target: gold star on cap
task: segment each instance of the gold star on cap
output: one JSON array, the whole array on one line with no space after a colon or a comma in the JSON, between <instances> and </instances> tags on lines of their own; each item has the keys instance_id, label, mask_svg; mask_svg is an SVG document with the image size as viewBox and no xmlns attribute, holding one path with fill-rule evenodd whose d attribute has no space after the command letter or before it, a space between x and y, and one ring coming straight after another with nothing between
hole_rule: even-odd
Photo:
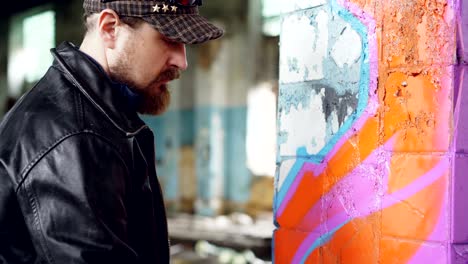
<instances>
[{"instance_id":1,"label":"gold star on cap","mask_svg":"<svg viewBox=\"0 0 468 264\"><path fill-rule=\"evenodd\" d=\"M160 8L157 3L154 7L153 5L153 12L155 12L159 13Z\"/></svg>"},{"instance_id":2,"label":"gold star on cap","mask_svg":"<svg viewBox=\"0 0 468 264\"><path fill-rule=\"evenodd\" d=\"M177 6L171 6L171 11L175 13L177 12Z\"/></svg>"},{"instance_id":3,"label":"gold star on cap","mask_svg":"<svg viewBox=\"0 0 468 264\"><path fill-rule=\"evenodd\" d=\"M169 9L169 5L167 5L163 4L163 6L162 10L165 12L167 12Z\"/></svg>"}]
</instances>

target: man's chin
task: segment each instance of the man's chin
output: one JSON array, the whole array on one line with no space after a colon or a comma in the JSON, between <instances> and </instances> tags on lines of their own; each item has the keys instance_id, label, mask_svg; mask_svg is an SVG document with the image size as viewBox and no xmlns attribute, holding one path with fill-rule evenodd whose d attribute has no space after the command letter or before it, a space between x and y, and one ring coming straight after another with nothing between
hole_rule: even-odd
<instances>
[{"instance_id":1,"label":"man's chin","mask_svg":"<svg viewBox=\"0 0 468 264\"><path fill-rule=\"evenodd\" d=\"M158 109L151 108L153 109L147 109L141 108L137 111L139 114L148 115L156 116L164 114L167 110L167 107L163 108L165 109L158 108Z\"/></svg>"},{"instance_id":2,"label":"man's chin","mask_svg":"<svg viewBox=\"0 0 468 264\"><path fill-rule=\"evenodd\" d=\"M160 115L166 112L169 107L171 97L170 93L165 85L163 85L158 89L158 94L146 95L142 95L143 99L138 109L139 114L154 115Z\"/></svg>"},{"instance_id":3,"label":"man's chin","mask_svg":"<svg viewBox=\"0 0 468 264\"><path fill-rule=\"evenodd\" d=\"M139 107L137 111L141 114L150 115L160 115L166 112L170 103L167 101L162 101L157 99L155 100L148 100L146 97L144 101Z\"/></svg>"}]
</instances>

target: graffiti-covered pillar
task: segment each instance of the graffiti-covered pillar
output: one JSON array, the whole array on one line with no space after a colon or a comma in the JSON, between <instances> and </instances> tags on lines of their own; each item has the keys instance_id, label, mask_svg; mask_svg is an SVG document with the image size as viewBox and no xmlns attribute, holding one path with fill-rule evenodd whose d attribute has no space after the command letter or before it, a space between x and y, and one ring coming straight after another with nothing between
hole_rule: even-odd
<instances>
[{"instance_id":1,"label":"graffiti-covered pillar","mask_svg":"<svg viewBox=\"0 0 468 264\"><path fill-rule=\"evenodd\" d=\"M291 0L282 3L282 27L280 41L280 87L278 121L278 166L276 179L274 208L276 229L274 233L274 263L468 263L468 83L465 79L468 59L468 2L463 0Z\"/></svg>"}]
</instances>

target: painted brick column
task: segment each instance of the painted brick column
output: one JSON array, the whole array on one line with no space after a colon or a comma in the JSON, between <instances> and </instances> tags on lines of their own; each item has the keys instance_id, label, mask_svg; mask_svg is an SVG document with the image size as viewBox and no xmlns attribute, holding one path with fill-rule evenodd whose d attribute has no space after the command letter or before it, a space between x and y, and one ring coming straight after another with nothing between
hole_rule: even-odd
<instances>
[{"instance_id":1,"label":"painted brick column","mask_svg":"<svg viewBox=\"0 0 468 264\"><path fill-rule=\"evenodd\" d=\"M468 190L468 85L465 79L468 37L468 2L459 0L308 0L283 1L283 18L280 42L280 86L278 122L278 165L275 190L274 208L276 229L274 235L274 259L276 263L467 263L468 259Z\"/></svg>"},{"instance_id":2,"label":"painted brick column","mask_svg":"<svg viewBox=\"0 0 468 264\"><path fill-rule=\"evenodd\" d=\"M219 214L222 210L223 200L225 192L224 188L225 178L224 171L225 163L224 165L225 146L224 142L226 121L223 115L223 110L226 104L227 74L224 70L228 63L228 44L224 38L207 44L199 52L199 60L205 61L206 57L212 58L209 63L201 62L202 67L197 67L195 71L195 90L194 94L195 100L195 151L197 186L197 199L195 205L195 211L197 214L210 216Z\"/></svg>"},{"instance_id":3,"label":"painted brick column","mask_svg":"<svg viewBox=\"0 0 468 264\"><path fill-rule=\"evenodd\" d=\"M246 102L248 81L241 81L246 74L244 57L246 36L239 25L231 25L231 35L206 45L199 50L200 61L205 61L208 54L212 54L213 59L208 67L198 67L195 71L195 125L196 169L198 193L195 208L197 214L212 216L233 210L241 209L248 199L250 194L250 182L251 176L246 166L246 152L245 148L246 128Z\"/></svg>"},{"instance_id":4,"label":"painted brick column","mask_svg":"<svg viewBox=\"0 0 468 264\"><path fill-rule=\"evenodd\" d=\"M454 115L455 128L454 135L454 150L456 154L453 165L453 176L451 188L452 194L451 219L453 219L451 226L451 242L453 243L451 249L451 259L452 263L468 263L468 204L467 200L468 194L468 106L468 9L468 1L460 0L457 27L457 53L458 63L455 68L454 104L455 108Z\"/></svg>"}]
</instances>

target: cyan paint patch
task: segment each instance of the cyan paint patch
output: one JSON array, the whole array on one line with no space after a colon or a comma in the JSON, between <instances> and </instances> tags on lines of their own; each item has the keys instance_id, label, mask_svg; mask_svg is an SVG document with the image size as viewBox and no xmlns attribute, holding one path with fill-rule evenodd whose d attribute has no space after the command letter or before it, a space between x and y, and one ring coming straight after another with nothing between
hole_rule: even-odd
<instances>
[{"instance_id":1,"label":"cyan paint patch","mask_svg":"<svg viewBox=\"0 0 468 264\"><path fill-rule=\"evenodd\" d=\"M277 214L277 212L285 198L288 191L290 191L296 177L290 177L290 175L298 175L299 171L301 170L303 166L306 162L310 162L310 160L303 158L298 158L294 160L283 161L280 165L280 167L277 171L276 179L275 184L274 208L273 208L275 217ZM287 163L288 169L280 168ZM288 164L292 162L292 165Z\"/></svg>"},{"instance_id":2,"label":"cyan paint patch","mask_svg":"<svg viewBox=\"0 0 468 264\"><path fill-rule=\"evenodd\" d=\"M194 144L195 128L195 120L194 111L191 109L182 109L184 110L179 110L180 112L180 131L181 143L180 141L181 146L193 146Z\"/></svg>"},{"instance_id":3,"label":"cyan paint patch","mask_svg":"<svg viewBox=\"0 0 468 264\"><path fill-rule=\"evenodd\" d=\"M214 108L205 107L196 109L196 128L197 134L196 138L197 146L197 172L199 183L199 188L200 198L206 199L210 199L222 193L223 198L238 202L245 202L249 198L251 177L246 165L246 148L245 144L246 136L246 115L247 111L246 107L228 108ZM216 157L213 157L214 147L223 148L223 159L216 161ZM215 117L219 117L220 126L223 130L218 132L212 121ZM212 137L215 133L222 135L222 141L218 141ZM218 181L222 181L224 186L216 186ZM223 162L221 171L218 163ZM222 175L223 179L214 179ZM222 191L217 188L223 187Z\"/></svg>"},{"instance_id":4,"label":"cyan paint patch","mask_svg":"<svg viewBox=\"0 0 468 264\"><path fill-rule=\"evenodd\" d=\"M290 80L300 81L294 75L297 68L282 64L282 70L293 71L292 76L287 73L282 75L287 77L281 83L279 101L279 130L278 140L280 160L284 157L294 157L298 148L305 147L308 156L320 162L346 132L361 115L367 104L369 95L369 67L367 35L367 28L349 12L341 7L333 0L331 4L303 11L295 12L284 19L291 24L282 27L284 31L291 33L298 30L293 22L303 23L304 18L310 19L310 26L307 30L318 32L319 24L316 16L326 14L328 21L325 35L327 39L326 56L320 65L323 69L323 78L310 80L306 78L297 84ZM298 61L297 52L296 47L291 44L281 48L282 58L287 58L291 61ZM317 37L312 38L305 43L315 49L317 42ZM348 51L339 50L344 48L348 45ZM306 30L306 27L297 27L301 30ZM295 34L307 34L303 32L297 32ZM310 65L316 65L315 61Z\"/></svg>"},{"instance_id":5,"label":"cyan paint patch","mask_svg":"<svg viewBox=\"0 0 468 264\"><path fill-rule=\"evenodd\" d=\"M288 85L284 84L280 85L279 95L278 102L278 109L281 114L289 114L292 107L298 109L300 104L304 106L309 105L310 101L310 89L308 89L311 85L307 82L303 82L301 83ZM288 139L283 139L286 140Z\"/></svg>"},{"instance_id":6,"label":"cyan paint patch","mask_svg":"<svg viewBox=\"0 0 468 264\"><path fill-rule=\"evenodd\" d=\"M169 200L174 200L178 198L179 161L180 157L179 150L181 146L195 145L196 154L196 164L195 165L198 185L198 197L205 200L209 200L213 198L219 198L241 203L246 202L250 196L251 174L246 165L246 120L247 110L245 106L228 108L214 107L201 107L194 110L187 109L170 111L161 116L142 116L142 118L154 132L155 139L158 175L165 193L165 197Z\"/></svg>"},{"instance_id":7,"label":"cyan paint patch","mask_svg":"<svg viewBox=\"0 0 468 264\"><path fill-rule=\"evenodd\" d=\"M225 173L226 177L225 194L226 192L225 198L231 201L242 203L248 202L250 195L251 174L246 165L247 160L246 151L247 107L238 107L236 108L227 108L224 115L226 121L225 142L226 146L225 163Z\"/></svg>"},{"instance_id":8,"label":"cyan paint patch","mask_svg":"<svg viewBox=\"0 0 468 264\"><path fill-rule=\"evenodd\" d=\"M319 247L324 245L329 242L332 237L333 237L335 233L348 223L351 220L347 220L349 221L343 223L329 232L325 234L320 237L311 245L310 246L302 256L300 263L305 263L307 259L313 251ZM300 255L301 254L296 254L296 256Z\"/></svg>"},{"instance_id":9,"label":"cyan paint patch","mask_svg":"<svg viewBox=\"0 0 468 264\"><path fill-rule=\"evenodd\" d=\"M140 118L150 127L153 132L154 136L155 146L156 157L158 169L159 171L160 160L165 152L164 145L164 139L165 135L164 130L164 117L162 116L158 116L140 115Z\"/></svg>"},{"instance_id":10,"label":"cyan paint patch","mask_svg":"<svg viewBox=\"0 0 468 264\"><path fill-rule=\"evenodd\" d=\"M215 157L214 148L224 148L224 143L222 139L214 139L214 134L224 133L223 113L222 109L213 107L204 107L195 109L195 126L196 172L198 184L198 198L205 200L209 200L213 198L222 198L223 194L222 186L224 181L224 176L219 167L224 164L219 164L219 157ZM217 128L213 128L213 120L215 116L219 123Z\"/></svg>"},{"instance_id":11,"label":"cyan paint patch","mask_svg":"<svg viewBox=\"0 0 468 264\"><path fill-rule=\"evenodd\" d=\"M178 184L179 164L180 156L179 151L180 147L179 124L180 111L170 111L161 116L154 117L145 115L141 116L143 120L154 132L156 153L157 171L163 191L164 191L165 199L169 200L178 200Z\"/></svg>"}]
</instances>

